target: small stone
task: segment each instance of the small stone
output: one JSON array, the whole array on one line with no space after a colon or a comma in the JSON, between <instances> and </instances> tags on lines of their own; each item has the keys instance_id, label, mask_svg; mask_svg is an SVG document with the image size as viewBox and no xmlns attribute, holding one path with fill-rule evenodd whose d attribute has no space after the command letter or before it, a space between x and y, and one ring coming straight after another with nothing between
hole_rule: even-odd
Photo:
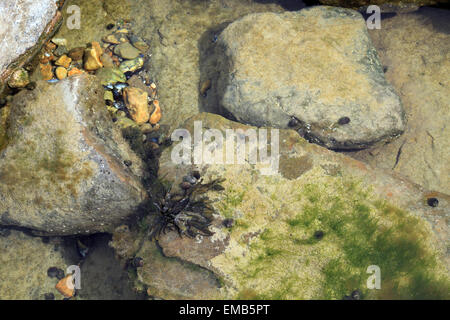
<instances>
[{"instance_id":1,"label":"small stone","mask_svg":"<svg viewBox=\"0 0 450 320\"><path fill-rule=\"evenodd\" d=\"M73 68L68 71L68 75L69 77L74 75L78 75L83 73L85 72L75 67Z\"/></svg>"},{"instance_id":2,"label":"small stone","mask_svg":"<svg viewBox=\"0 0 450 320\"><path fill-rule=\"evenodd\" d=\"M36 82L29 82L31 83L27 84L26 89L29 90L34 90L36 87Z\"/></svg>"},{"instance_id":3,"label":"small stone","mask_svg":"<svg viewBox=\"0 0 450 320\"><path fill-rule=\"evenodd\" d=\"M57 67L55 71L55 74L58 79L61 80L66 78L68 73L66 68L62 67Z\"/></svg>"},{"instance_id":4,"label":"small stone","mask_svg":"<svg viewBox=\"0 0 450 320\"><path fill-rule=\"evenodd\" d=\"M72 61L72 59L66 55L62 55L55 63L55 65L64 67L65 69L69 68L70 64Z\"/></svg>"},{"instance_id":5,"label":"small stone","mask_svg":"<svg viewBox=\"0 0 450 320\"><path fill-rule=\"evenodd\" d=\"M85 48L84 57L84 68L88 71L93 71L98 69L102 67L103 65L101 61L100 62L100 57L102 53L102 49L99 43L95 41L91 42L91 47L86 49Z\"/></svg>"},{"instance_id":6,"label":"small stone","mask_svg":"<svg viewBox=\"0 0 450 320\"><path fill-rule=\"evenodd\" d=\"M53 293L45 293L44 298L46 300L55 300L55 297Z\"/></svg>"},{"instance_id":7,"label":"small stone","mask_svg":"<svg viewBox=\"0 0 450 320\"><path fill-rule=\"evenodd\" d=\"M23 88L30 82L28 72L23 68L19 68L21 69L16 70L11 76L8 81L8 85L12 88Z\"/></svg>"},{"instance_id":8,"label":"small stone","mask_svg":"<svg viewBox=\"0 0 450 320\"><path fill-rule=\"evenodd\" d=\"M150 116L148 111L148 107L147 100L148 96L146 92L138 88L128 87L123 90L123 98L126 106L130 113L131 118L138 124L142 124L148 121Z\"/></svg>"},{"instance_id":9,"label":"small stone","mask_svg":"<svg viewBox=\"0 0 450 320\"><path fill-rule=\"evenodd\" d=\"M292 128L296 127L300 124L299 120L293 117L294 118L291 118L288 124L288 126Z\"/></svg>"},{"instance_id":10,"label":"small stone","mask_svg":"<svg viewBox=\"0 0 450 320\"><path fill-rule=\"evenodd\" d=\"M315 231L313 236L314 236L315 239L320 240L324 237L324 232L321 230L317 230L319 231Z\"/></svg>"},{"instance_id":11,"label":"small stone","mask_svg":"<svg viewBox=\"0 0 450 320\"><path fill-rule=\"evenodd\" d=\"M119 67L124 73L129 72L133 72L139 69L144 65L144 61L143 57L140 56L135 59L131 60L127 60L122 62Z\"/></svg>"},{"instance_id":12,"label":"small stone","mask_svg":"<svg viewBox=\"0 0 450 320\"><path fill-rule=\"evenodd\" d=\"M228 219L223 220L222 224L227 228L231 228L233 226L234 222L235 221L231 218L226 218Z\"/></svg>"},{"instance_id":13,"label":"small stone","mask_svg":"<svg viewBox=\"0 0 450 320\"><path fill-rule=\"evenodd\" d=\"M64 297L69 298L73 297L75 292L73 284L73 276L71 275L69 275L59 281L55 287ZM73 285L68 285L71 284Z\"/></svg>"},{"instance_id":14,"label":"small stone","mask_svg":"<svg viewBox=\"0 0 450 320\"><path fill-rule=\"evenodd\" d=\"M140 126L140 129L143 134L144 133L149 133L153 131L154 130L152 125L149 123L145 123Z\"/></svg>"},{"instance_id":15,"label":"small stone","mask_svg":"<svg viewBox=\"0 0 450 320\"><path fill-rule=\"evenodd\" d=\"M68 53L68 50L66 46L60 45L54 50L54 54L57 56L61 56L64 55Z\"/></svg>"},{"instance_id":16,"label":"small stone","mask_svg":"<svg viewBox=\"0 0 450 320\"><path fill-rule=\"evenodd\" d=\"M101 69L96 72L96 76L98 77L102 85L114 84L118 82L126 82L126 78L124 74L119 68L115 67L111 68L110 67L106 67Z\"/></svg>"},{"instance_id":17,"label":"small stone","mask_svg":"<svg viewBox=\"0 0 450 320\"><path fill-rule=\"evenodd\" d=\"M111 44L119 44L125 41L121 41L124 36L119 33L115 33L108 35L102 38L102 41Z\"/></svg>"},{"instance_id":18,"label":"small stone","mask_svg":"<svg viewBox=\"0 0 450 320\"><path fill-rule=\"evenodd\" d=\"M71 49L68 53L68 55L72 60L77 61L82 60L83 58L85 48L83 47L78 47Z\"/></svg>"},{"instance_id":19,"label":"small stone","mask_svg":"<svg viewBox=\"0 0 450 320\"><path fill-rule=\"evenodd\" d=\"M138 42L134 42L133 45L135 47L143 53L146 53L149 49L150 48L148 44L143 41L136 41Z\"/></svg>"},{"instance_id":20,"label":"small stone","mask_svg":"<svg viewBox=\"0 0 450 320\"><path fill-rule=\"evenodd\" d=\"M154 110L150 117L149 122L154 125L158 123L160 120L162 116L161 109L159 105L159 101L157 100L153 100Z\"/></svg>"},{"instance_id":21,"label":"small stone","mask_svg":"<svg viewBox=\"0 0 450 320\"><path fill-rule=\"evenodd\" d=\"M118 113L122 111L118 111L116 114L117 118L118 119L116 123L121 129L125 129L131 127L137 127L137 124L132 120L126 117L119 117Z\"/></svg>"},{"instance_id":22,"label":"small stone","mask_svg":"<svg viewBox=\"0 0 450 320\"><path fill-rule=\"evenodd\" d=\"M351 294L351 298L354 300L360 300L361 298L361 292L358 290L354 290Z\"/></svg>"},{"instance_id":23,"label":"small stone","mask_svg":"<svg viewBox=\"0 0 450 320\"><path fill-rule=\"evenodd\" d=\"M55 267L50 267L47 271L47 275L51 278L58 278L56 279L60 280L64 278L64 271L62 269Z\"/></svg>"},{"instance_id":24,"label":"small stone","mask_svg":"<svg viewBox=\"0 0 450 320\"><path fill-rule=\"evenodd\" d=\"M117 45L114 49L114 53L124 59L130 60L134 59L138 57L140 53L141 52L128 42L127 42Z\"/></svg>"},{"instance_id":25,"label":"small stone","mask_svg":"<svg viewBox=\"0 0 450 320\"><path fill-rule=\"evenodd\" d=\"M427 204L432 207L437 207L439 203L438 199L433 197L432 198L428 198L427 200Z\"/></svg>"},{"instance_id":26,"label":"small stone","mask_svg":"<svg viewBox=\"0 0 450 320\"><path fill-rule=\"evenodd\" d=\"M114 100L113 93L111 91L107 90L106 90L104 94L104 100L107 101L114 102Z\"/></svg>"},{"instance_id":27,"label":"small stone","mask_svg":"<svg viewBox=\"0 0 450 320\"><path fill-rule=\"evenodd\" d=\"M107 25L106 28L108 30L109 30L113 29L115 25L112 23L111 23Z\"/></svg>"},{"instance_id":28,"label":"small stone","mask_svg":"<svg viewBox=\"0 0 450 320\"><path fill-rule=\"evenodd\" d=\"M59 46L67 46L67 39L61 38L53 38L51 41L55 44Z\"/></svg>"},{"instance_id":29,"label":"small stone","mask_svg":"<svg viewBox=\"0 0 450 320\"><path fill-rule=\"evenodd\" d=\"M209 79L205 81L204 81L201 86L200 90L200 94L204 97L208 96L207 95L207 91L211 88L211 80Z\"/></svg>"},{"instance_id":30,"label":"small stone","mask_svg":"<svg viewBox=\"0 0 450 320\"><path fill-rule=\"evenodd\" d=\"M109 54L105 53L103 53L100 58L101 62L102 62L104 67L107 68L111 68L115 67L115 66L114 62L112 58Z\"/></svg>"},{"instance_id":31,"label":"small stone","mask_svg":"<svg viewBox=\"0 0 450 320\"><path fill-rule=\"evenodd\" d=\"M42 77L42 79L48 81L46 80L50 80L53 78L52 67L50 64L40 64L40 70Z\"/></svg>"},{"instance_id":32,"label":"small stone","mask_svg":"<svg viewBox=\"0 0 450 320\"><path fill-rule=\"evenodd\" d=\"M51 51L52 51L57 48L56 44L53 43L49 41L49 42L46 43L44 47L46 49L44 50Z\"/></svg>"},{"instance_id":33,"label":"small stone","mask_svg":"<svg viewBox=\"0 0 450 320\"><path fill-rule=\"evenodd\" d=\"M348 117L342 117L338 120L338 124L340 125L344 125L350 123L350 118Z\"/></svg>"}]
</instances>

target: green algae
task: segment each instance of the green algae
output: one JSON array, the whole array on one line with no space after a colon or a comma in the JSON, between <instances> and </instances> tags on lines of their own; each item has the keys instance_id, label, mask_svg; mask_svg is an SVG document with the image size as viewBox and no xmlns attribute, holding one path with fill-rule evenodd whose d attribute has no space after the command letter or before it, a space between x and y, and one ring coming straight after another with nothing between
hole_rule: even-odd
<instances>
[{"instance_id":1,"label":"green algae","mask_svg":"<svg viewBox=\"0 0 450 320\"><path fill-rule=\"evenodd\" d=\"M375 199L369 190L363 190L355 181L345 182L336 179L326 186L313 183L303 185L298 199L303 199L297 213L282 220L267 224L264 229L249 245L249 259L235 261L238 265L234 272L238 290L234 297L240 299L340 299L358 289L364 299L449 299L450 283L448 277L443 273L436 254L428 245L429 231L420 219L388 203ZM381 289L368 289L366 283L370 275L366 272L369 265L378 265L381 270ZM232 204L240 205L234 196L226 196L225 201L228 212L235 209ZM313 236L318 229L325 235L320 239ZM249 225L252 222L244 217L238 220ZM323 190L334 190L338 192L323 192ZM234 191L230 195L237 195ZM237 231L233 228L232 233Z\"/></svg>"}]
</instances>

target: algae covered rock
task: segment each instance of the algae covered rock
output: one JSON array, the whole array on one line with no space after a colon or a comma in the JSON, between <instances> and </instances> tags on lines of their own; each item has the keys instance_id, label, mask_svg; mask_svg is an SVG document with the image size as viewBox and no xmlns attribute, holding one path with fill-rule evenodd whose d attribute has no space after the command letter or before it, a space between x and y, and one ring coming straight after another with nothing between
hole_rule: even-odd
<instances>
[{"instance_id":1,"label":"algae covered rock","mask_svg":"<svg viewBox=\"0 0 450 320\"><path fill-rule=\"evenodd\" d=\"M215 90L220 104L239 121L253 125L286 128L293 117L298 120L298 129L310 140L332 149L355 149L364 148L377 142L394 138L404 131L406 122L401 101L390 84L386 81L377 53L370 40L365 22L361 15L354 10L322 6L317 6L296 12L251 14L229 24L218 38L218 58L221 62L220 73ZM342 117L351 121L341 122Z\"/></svg>"},{"instance_id":2,"label":"algae covered rock","mask_svg":"<svg viewBox=\"0 0 450 320\"><path fill-rule=\"evenodd\" d=\"M120 224L123 219L132 214L146 197L140 178L143 174L141 161L131 150L122 137L118 128L114 127L103 102L103 90L95 76L82 75L71 77L54 84L39 81L34 91L22 91L14 97L6 127L7 145L0 152L0 224L25 227L49 234L68 234L105 232ZM124 163L125 159L133 162L133 166L127 167Z\"/></svg>"},{"instance_id":3,"label":"algae covered rock","mask_svg":"<svg viewBox=\"0 0 450 320\"><path fill-rule=\"evenodd\" d=\"M372 168L358 161L307 142L292 130L280 130L278 135L269 129L271 150L279 160L278 170L270 175L263 175L261 170L268 165L261 163L253 163L247 153L244 163L206 162L209 153L203 153L203 164L190 164L186 157L184 164L177 164L174 155L180 150L177 143L162 153L159 177L173 187L172 194L178 192L177 186L190 171L199 170L205 182L218 178L225 179L222 192L212 191L205 193L215 209L215 219L209 230L215 233L212 237L180 238L175 231L160 236L158 242L163 254L159 259L177 258L213 272L221 285L218 298L258 299L341 299L358 289L364 299L421 298L447 299L449 290L448 257L448 227L445 221L450 199L447 195L427 192L403 178L392 176L388 172ZM200 123L205 134L206 128L215 129L225 134L227 130L243 130L242 135L255 128L231 121L216 115L202 113L187 121L184 126L194 138L194 127ZM158 283L158 288L162 289L161 281L173 273L162 275L160 267L140 273L136 283L146 285ZM368 268L374 265L381 269L381 290L367 288ZM209 152L225 151L227 144L204 137L203 148ZM155 290L163 298L171 298L179 288L172 287L171 291ZM428 207L426 199L431 196L439 198L439 207ZM147 248L138 254L145 260L151 256ZM145 239L144 246L154 245ZM278 150L272 140L279 142Z\"/></svg>"},{"instance_id":4,"label":"algae covered rock","mask_svg":"<svg viewBox=\"0 0 450 320\"><path fill-rule=\"evenodd\" d=\"M30 236L22 232L14 230L9 230L8 235L0 235L0 300L44 300L46 294L51 292L58 301L64 297L56 291L55 286L58 281L56 278L50 278L47 274L48 269L54 267L65 271L68 266L61 249L60 241L52 240L45 243L42 238Z\"/></svg>"}]
</instances>

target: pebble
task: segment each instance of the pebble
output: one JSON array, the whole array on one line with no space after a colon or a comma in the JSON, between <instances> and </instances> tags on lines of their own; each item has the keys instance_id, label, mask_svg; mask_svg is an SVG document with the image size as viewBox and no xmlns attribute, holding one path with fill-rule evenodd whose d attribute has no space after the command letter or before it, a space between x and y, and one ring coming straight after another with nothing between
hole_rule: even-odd
<instances>
[{"instance_id":1,"label":"pebble","mask_svg":"<svg viewBox=\"0 0 450 320\"><path fill-rule=\"evenodd\" d=\"M114 100L113 93L111 91L107 90L106 90L104 94L104 100L106 101L110 101L114 102Z\"/></svg>"},{"instance_id":2,"label":"pebble","mask_svg":"<svg viewBox=\"0 0 450 320\"><path fill-rule=\"evenodd\" d=\"M55 65L64 67L65 69L69 68L70 64L72 61L72 59L66 55L62 55L55 63Z\"/></svg>"},{"instance_id":3,"label":"pebble","mask_svg":"<svg viewBox=\"0 0 450 320\"><path fill-rule=\"evenodd\" d=\"M126 106L129 111L131 118L138 124L142 124L148 121L150 116L148 109L147 98L148 96L146 92L138 88L128 87L123 90L123 98Z\"/></svg>"},{"instance_id":4,"label":"pebble","mask_svg":"<svg viewBox=\"0 0 450 320\"><path fill-rule=\"evenodd\" d=\"M84 69L88 71L94 71L104 66L100 60L100 57L103 52L101 47L99 43L95 41L94 41L90 43L90 48L85 49L84 58Z\"/></svg>"},{"instance_id":5,"label":"pebble","mask_svg":"<svg viewBox=\"0 0 450 320\"><path fill-rule=\"evenodd\" d=\"M48 41L45 45L44 47L46 51L52 51L57 48L56 44L55 44L50 41Z\"/></svg>"},{"instance_id":6,"label":"pebble","mask_svg":"<svg viewBox=\"0 0 450 320\"><path fill-rule=\"evenodd\" d=\"M62 269L55 267L50 267L47 271L47 275L51 278L58 278L56 279L60 280L64 278L64 271Z\"/></svg>"},{"instance_id":7,"label":"pebble","mask_svg":"<svg viewBox=\"0 0 450 320\"><path fill-rule=\"evenodd\" d=\"M340 125L344 125L350 123L350 118L348 117L342 117L338 120L338 124Z\"/></svg>"},{"instance_id":8,"label":"pebble","mask_svg":"<svg viewBox=\"0 0 450 320\"><path fill-rule=\"evenodd\" d=\"M432 207L437 207L439 203L438 199L433 197L434 198L428 198L427 200L427 204Z\"/></svg>"},{"instance_id":9,"label":"pebble","mask_svg":"<svg viewBox=\"0 0 450 320\"><path fill-rule=\"evenodd\" d=\"M78 47L71 49L68 53L68 55L72 60L77 61L82 60L83 58L85 48L83 47Z\"/></svg>"},{"instance_id":10,"label":"pebble","mask_svg":"<svg viewBox=\"0 0 450 320\"><path fill-rule=\"evenodd\" d=\"M117 32L106 36L102 38L102 41L107 43L114 44L118 44L129 41L128 40L128 38L121 32Z\"/></svg>"},{"instance_id":11,"label":"pebble","mask_svg":"<svg viewBox=\"0 0 450 320\"><path fill-rule=\"evenodd\" d=\"M19 68L18 70L14 71L8 81L8 85L12 88L24 88L30 82L28 72L23 68Z\"/></svg>"},{"instance_id":12,"label":"pebble","mask_svg":"<svg viewBox=\"0 0 450 320\"><path fill-rule=\"evenodd\" d=\"M103 53L100 58L101 62L102 62L104 67L107 68L111 68L115 67L115 64L112 58L109 54L105 53Z\"/></svg>"},{"instance_id":13,"label":"pebble","mask_svg":"<svg viewBox=\"0 0 450 320\"><path fill-rule=\"evenodd\" d=\"M54 51L53 53L57 56L61 56L68 53L68 51L67 47L63 45L59 45Z\"/></svg>"},{"instance_id":14,"label":"pebble","mask_svg":"<svg viewBox=\"0 0 450 320\"><path fill-rule=\"evenodd\" d=\"M106 28L108 30L109 30L113 29L115 25L111 23L107 25Z\"/></svg>"},{"instance_id":15,"label":"pebble","mask_svg":"<svg viewBox=\"0 0 450 320\"><path fill-rule=\"evenodd\" d=\"M73 297L75 292L74 288L73 286L69 287L67 284L70 282L73 282L73 276L71 275L69 275L59 281L55 287L64 297L69 298Z\"/></svg>"},{"instance_id":16,"label":"pebble","mask_svg":"<svg viewBox=\"0 0 450 320\"><path fill-rule=\"evenodd\" d=\"M96 75L100 81L101 85L115 84L119 82L125 82L126 78L124 74L119 68L115 67L111 68L112 67L104 67L106 68L99 69L96 73Z\"/></svg>"},{"instance_id":17,"label":"pebble","mask_svg":"<svg viewBox=\"0 0 450 320\"><path fill-rule=\"evenodd\" d=\"M140 56L132 60L127 60L122 62L119 67L124 73L129 72L133 72L141 68L144 64L144 60L142 56Z\"/></svg>"},{"instance_id":18,"label":"pebble","mask_svg":"<svg viewBox=\"0 0 450 320\"><path fill-rule=\"evenodd\" d=\"M79 69L75 67L73 68L68 71L68 75L69 77L75 75L81 74L85 72L84 71Z\"/></svg>"},{"instance_id":19,"label":"pebble","mask_svg":"<svg viewBox=\"0 0 450 320\"><path fill-rule=\"evenodd\" d=\"M315 239L321 240L324 236L324 232L321 230L317 230L319 231L315 231L313 236L314 236Z\"/></svg>"},{"instance_id":20,"label":"pebble","mask_svg":"<svg viewBox=\"0 0 450 320\"><path fill-rule=\"evenodd\" d=\"M66 78L68 73L66 68L62 67L57 67L55 71L55 74L58 79L61 80Z\"/></svg>"},{"instance_id":21,"label":"pebble","mask_svg":"<svg viewBox=\"0 0 450 320\"><path fill-rule=\"evenodd\" d=\"M140 51L128 42L127 42L117 45L114 49L114 53L122 58L127 60L131 60L137 58L141 53Z\"/></svg>"},{"instance_id":22,"label":"pebble","mask_svg":"<svg viewBox=\"0 0 450 320\"><path fill-rule=\"evenodd\" d=\"M46 300L55 300L55 297L53 293L45 293L44 298Z\"/></svg>"},{"instance_id":23,"label":"pebble","mask_svg":"<svg viewBox=\"0 0 450 320\"><path fill-rule=\"evenodd\" d=\"M153 131L154 131L154 130L153 126L149 123L145 123L140 126L140 129L143 134L144 133L149 133Z\"/></svg>"},{"instance_id":24,"label":"pebble","mask_svg":"<svg viewBox=\"0 0 450 320\"><path fill-rule=\"evenodd\" d=\"M208 96L207 95L207 91L211 88L211 80L209 79L205 81L204 81L201 86L200 90L200 94L204 97Z\"/></svg>"},{"instance_id":25,"label":"pebble","mask_svg":"<svg viewBox=\"0 0 450 320\"><path fill-rule=\"evenodd\" d=\"M53 38L51 41L55 44L59 46L67 46L67 40L63 38Z\"/></svg>"},{"instance_id":26,"label":"pebble","mask_svg":"<svg viewBox=\"0 0 450 320\"><path fill-rule=\"evenodd\" d=\"M158 123L160 120L162 116L161 109L159 105L159 101L158 100L154 100L153 102L154 110L150 117L149 122L154 125Z\"/></svg>"},{"instance_id":27,"label":"pebble","mask_svg":"<svg viewBox=\"0 0 450 320\"><path fill-rule=\"evenodd\" d=\"M50 64L40 64L40 70L42 77L42 79L47 81L52 79L53 78L52 67Z\"/></svg>"}]
</instances>

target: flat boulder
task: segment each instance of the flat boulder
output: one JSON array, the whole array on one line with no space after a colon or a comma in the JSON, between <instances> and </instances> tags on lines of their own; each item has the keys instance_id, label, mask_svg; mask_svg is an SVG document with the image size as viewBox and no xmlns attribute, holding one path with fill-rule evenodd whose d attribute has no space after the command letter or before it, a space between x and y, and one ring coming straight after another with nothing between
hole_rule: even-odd
<instances>
[{"instance_id":1,"label":"flat boulder","mask_svg":"<svg viewBox=\"0 0 450 320\"><path fill-rule=\"evenodd\" d=\"M219 105L240 122L257 126L270 126L280 128L295 128L307 139L332 149L362 149L380 141L389 140L401 134L405 128L405 116L401 101L391 85L386 80L376 51L370 40L364 19L358 12L348 9L320 6L316 6L295 12L250 14L228 25L218 38L217 54L219 70L215 92Z\"/></svg>"},{"instance_id":2,"label":"flat boulder","mask_svg":"<svg viewBox=\"0 0 450 320\"><path fill-rule=\"evenodd\" d=\"M143 173L141 161L131 150L123 138L118 128L114 127L103 101L103 89L95 76L79 75L52 84L42 81L37 82L37 86L33 91L25 90L17 94L12 101L6 123L6 134L0 147L0 224L30 228L45 234L65 235L70 234L86 234L109 231L135 212L141 202L146 199L146 193L140 182ZM128 167L124 162L133 164Z\"/></svg>"}]
</instances>

